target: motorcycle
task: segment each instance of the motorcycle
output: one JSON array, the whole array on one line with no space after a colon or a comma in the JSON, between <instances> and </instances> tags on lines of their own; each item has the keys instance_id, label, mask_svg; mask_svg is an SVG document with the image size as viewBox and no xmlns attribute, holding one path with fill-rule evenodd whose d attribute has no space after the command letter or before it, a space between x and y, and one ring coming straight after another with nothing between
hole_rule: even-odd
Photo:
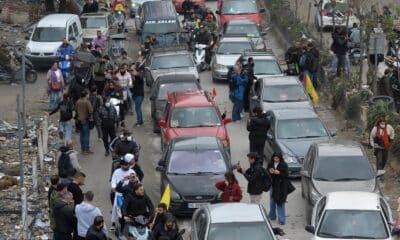
<instances>
[{"instance_id":1,"label":"motorcycle","mask_svg":"<svg viewBox=\"0 0 400 240\"><path fill-rule=\"evenodd\" d=\"M25 81L28 83L35 83L38 77L38 75L32 63L29 59L24 56L15 56L14 52L10 52L10 57L12 62L14 62L18 63L17 67L5 66L0 66L0 81L7 81L9 82L22 81L23 76L22 69L23 71L22 62L22 57L24 57L25 63Z\"/></svg>"},{"instance_id":2,"label":"motorcycle","mask_svg":"<svg viewBox=\"0 0 400 240\"><path fill-rule=\"evenodd\" d=\"M114 12L114 15L115 21L117 24L117 31L118 33L122 33L124 31L125 25L125 18L124 14L120 11L116 12Z\"/></svg>"},{"instance_id":3,"label":"motorcycle","mask_svg":"<svg viewBox=\"0 0 400 240\"><path fill-rule=\"evenodd\" d=\"M117 115L117 125L119 125L120 117L120 105L122 104L122 100L119 99L115 97L111 97L110 100L110 102L114 107L116 111Z\"/></svg>"},{"instance_id":4,"label":"motorcycle","mask_svg":"<svg viewBox=\"0 0 400 240\"><path fill-rule=\"evenodd\" d=\"M349 53L349 57L352 64L356 64L360 63L361 59L361 49L359 44L355 44L355 45L350 47Z\"/></svg>"},{"instance_id":5,"label":"motorcycle","mask_svg":"<svg viewBox=\"0 0 400 240\"><path fill-rule=\"evenodd\" d=\"M124 235L128 235L129 234L133 235L134 239L139 240L148 240L149 234L150 236L150 231L147 226L149 222L149 220L145 217L143 215L139 215L139 216L131 218L131 221L126 221L126 230L124 231Z\"/></svg>"},{"instance_id":6,"label":"motorcycle","mask_svg":"<svg viewBox=\"0 0 400 240\"><path fill-rule=\"evenodd\" d=\"M196 43L194 46L194 55L195 61L197 68L198 72L201 72L206 70L210 67L209 66L205 61L206 51L206 47L207 49L208 45Z\"/></svg>"},{"instance_id":7,"label":"motorcycle","mask_svg":"<svg viewBox=\"0 0 400 240\"><path fill-rule=\"evenodd\" d=\"M63 78L66 84L69 84L71 81L72 76L71 71L71 57L68 55L64 55L66 56L60 56L60 59L59 66L63 76Z\"/></svg>"}]
</instances>

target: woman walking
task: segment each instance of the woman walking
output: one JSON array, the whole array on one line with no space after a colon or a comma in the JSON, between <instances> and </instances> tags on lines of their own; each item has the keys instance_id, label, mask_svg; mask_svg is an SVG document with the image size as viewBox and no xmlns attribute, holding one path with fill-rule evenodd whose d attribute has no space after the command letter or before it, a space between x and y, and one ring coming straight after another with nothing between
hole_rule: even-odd
<instances>
[{"instance_id":1,"label":"woman walking","mask_svg":"<svg viewBox=\"0 0 400 240\"><path fill-rule=\"evenodd\" d=\"M282 155L278 153L274 153L269 164L268 163L267 169L271 176L272 182L272 188L270 196L270 211L269 216L270 220L276 220L278 215L278 221L280 225L285 225L285 203L287 198L288 192L288 186L290 183L288 179L288 165L284 161Z\"/></svg>"},{"instance_id":2,"label":"woman walking","mask_svg":"<svg viewBox=\"0 0 400 240\"><path fill-rule=\"evenodd\" d=\"M58 67L58 63L54 62L49 70L47 74L47 81L48 87L47 92L50 98L49 105L49 110L52 111L57 107L62 98L62 96L64 88L64 82L61 70Z\"/></svg>"},{"instance_id":3,"label":"woman walking","mask_svg":"<svg viewBox=\"0 0 400 240\"><path fill-rule=\"evenodd\" d=\"M395 133L393 127L387 123L384 117L379 117L375 125L371 131L370 136L370 144L374 149L374 154L376 157L376 170L380 170L384 169L389 157L390 142L394 140Z\"/></svg>"},{"instance_id":4,"label":"woman walking","mask_svg":"<svg viewBox=\"0 0 400 240\"><path fill-rule=\"evenodd\" d=\"M240 188L239 184L233 172L226 172L224 176L226 178L222 181L220 181L215 184L215 187L219 190L223 192L221 197L221 201L224 202L240 202L242 198L242 192Z\"/></svg>"}]
</instances>

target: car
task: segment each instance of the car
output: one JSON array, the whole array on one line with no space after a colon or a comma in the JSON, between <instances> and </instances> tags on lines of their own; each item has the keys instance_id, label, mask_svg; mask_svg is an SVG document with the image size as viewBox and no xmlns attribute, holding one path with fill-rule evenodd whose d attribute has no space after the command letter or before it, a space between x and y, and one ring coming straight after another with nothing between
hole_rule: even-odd
<instances>
[{"instance_id":1,"label":"car","mask_svg":"<svg viewBox=\"0 0 400 240\"><path fill-rule=\"evenodd\" d=\"M262 22L262 13L266 12L264 8L258 9L256 0L218 0L217 5L217 9L216 13L219 15L219 25L222 26L227 22L231 20L241 20L245 19L253 21L260 27Z\"/></svg>"},{"instance_id":2,"label":"car","mask_svg":"<svg viewBox=\"0 0 400 240\"><path fill-rule=\"evenodd\" d=\"M329 131L328 129L318 116L312 109L306 108L299 108L297 109L276 109L266 112L266 118L270 123L270 128L267 134L267 138L265 146L265 155L269 160L274 152L278 152L282 153L283 157L289 168L289 176L294 177L300 177L300 171L302 168L305 156L311 144L315 142L325 142L330 140L337 134L333 131Z\"/></svg>"},{"instance_id":3,"label":"car","mask_svg":"<svg viewBox=\"0 0 400 240\"><path fill-rule=\"evenodd\" d=\"M97 37L97 31L101 31L103 36L107 38L109 36L111 28L114 26L114 17L110 14L106 12L99 12L97 13L89 13L83 14L80 16L80 20L82 25L83 33L83 42L86 43L90 43L94 40L93 39Z\"/></svg>"},{"instance_id":4,"label":"car","mask_svg":"<svg viewBox=\"0 0 400 240\"><path fill-rule=\"evenodd\" d=\"M244 60L243 64L247 64L248 57L252 57L254 60L254 66L253 70L255 78L264 78L274 76L283 76L285 75L275 55L272 50L273 49L251 49L249 50L245 50L242 56Z\"/></svg>"},{"instance_id":5,"label":"car","mask_svg":"<svg viewBox=\"0 0 400 240\"><path fill-rule=\"evenodd\" d=\"M186 46L161 46L159 47L153 48L149 57L145 64L144 78L147 86L152 86L154 80L158 78L159 76L175 74L190 74L194 75L199 80L199 74L193 58L193 54L189 51Z\"/></svg>"},{"instance_id":6,"label":"car","mask_svg":"<svg viewBox=\"0 0 400 240\"><path fill-rule=\"evenodd\" d=\"M214 82L222 80L227 80L228 69L233 66L238 59L243 53L245 49L253 49L252 41L245 37L225 37L220 40L216 49L215 53L212 58L211 63L212 79Z\"/></svg>"},{"instance_id":7,"label":"car","mask_svg":"<svg viewBox=\"0 0 400 240\"><path fill-rule=\"evenodd\" d=\"M128 7L130 11L129 12L131 17L136 17L140 12L141 7L143 3L149 1L153 1L151 0L131 0L126 3L128 3Z\"/></svg>"},{"instance_id":8,"label":"car","mask_svg":"<svg viewBox=\"0 0 400 240\"><path fill-rule=\"evenodd\" d=\"M171 194L171 199L169 211L176 215L190 216L198 208L208 203L215 203L220 201L219 194L219 190L215 188L215 182L223 180L225 172L231 168L230 157L229 153L222 142L218 138L207 136L188 136L186 137L176 138L171 141L165 149L162 159L158 163L158 167L155 169L161 173L161 194L169 183Z\"/></svg>"},{"instance_id":9,"label":"car","mask_svg":"<svg viewBox=\"0 0 400 240\"><path fill-rule=\"evenodd\" d=\"M233 36L242 37L247 37L251 39L256 47L257 48L265 48L265 43L263 37L268 33L264 32L261 32L260 29L254 21L248 20L232 20L227 22L223 25L221 29L220 36L227 37L235 37Z\"/></svg>"},{"instance_id":10,"label":"car","mask_svg":"<svg viewBox=\"0 0 400 240\"><path fill-rule=\"evenodd\" d=\"M180 92L174 92L169 94L167 103L161 119L159 122L161 129L161 145L163 149L168 144L171 139L178 137L194 135L200 135L213 136L219 138L228 149L230 141L226 127L226 124L232 121L230 118L226 118L222 119L220 111L210 93L203 91L182 91Z\"/></svg>"},{"instance_id":11,"label":"car","mask_svg":"<svg viewBox=\"0 0 400 240\"><path fill-rule=\"evenodd\" d=\"M312 144L306 156L301 174L301 182L302 196L305 200L306 208L306 218L309 223L311 218L312 209L318 199L330 192L339 191L359 191L380 193L380 189L376 178L384 175L384 170L378 170L376 175L366 153L361 145L355 142L341 142L333 141L331 142L324 142Z\"/></svg>"},{"instance_id":12,"label":"car","mask_svg":"<svg viewBox=\"0 0 400 240\"><path fill-rule=\"evenodd\" d=\"M177 12L183 12L182 6L182 2L183 4L184 0L172 0L173 3ZM205 0L191 0L192 3L203 8L205 8L206 7Z\"/></svg>"},{"instance_id":13,"label":"car","mask_svg":"<svg viewBox=\"0 0 400 240\"><path fill-rule=\"evenodd\" d=\"M182 91L186 90L191 91L201 90L200 84L194 75L186 74L181 74L177 75L166 75L158 77L154 83L152 87L150 95L151 107L151 116L154 122L153 127L153 132L158 133L160 132L159 121L161 117L167 101L167 94L177 91Z\"/></svg>"},{"instance_id":14,"label":"car","mask_svg":"<svg viewBox=\"0 0 400 240\"><path fill-rule=\"evenodd\" d=\"M191 240L215 240L219 239L234 240L246 239L257 240L276 240L266 211L262 205L245 203L219 203L215 204L209 204L198 209L197 209L193 215L191 225Z\"/></svg>"},{"instance_id":15,"label":"car","mask_svg":"<svg viewBox=\"0 0 400 240\"><path fill-rule=\"evenodd\" d=\"M334 10L330 0L323 0L318 4L316 4L317 10L315 14L315 25L318 31L324 30L327 27L333 27L333 25L342 27L346 26L351 26L355 23L359 24L360 22L358 18L354 14L350 13L351 15L348 16L348 25L347 24L347 18L346 14L348 6L347 0L336 0L336 14L333 19L333 15ZM332 22L334 18L335 23Z\"/></svg>"},{"instance_id":16,"label":"car","mask_svg":"<svg viewBox=\"0 0 400 240\"><path fill-rule=\"evenodd\" d=\"M273 109L296 108L308 108L313 109L313 105L308 94L306 93L303 85L296 76L272 76L270 77L262 78L258 78L255 83L250 89L249 97L250 109L249 113L251 114L254 108L259 107L265 112Z\"/></svg>"},{"instance_id":17,"label":"car","mask_svg":"<svg viewBox=\"0 0 400 240\"><path fill-rule=\"evenodd\" d=\"M317 202L313 211L312 219L312 223L304 228L314 236L310 239L317 240L356 239L372 239L387 240L391 239L391 230L392 214L389 205L383 196L373 193L355 191L345 192L332 192L321 198Z\"/></svg>"}]
</instances>

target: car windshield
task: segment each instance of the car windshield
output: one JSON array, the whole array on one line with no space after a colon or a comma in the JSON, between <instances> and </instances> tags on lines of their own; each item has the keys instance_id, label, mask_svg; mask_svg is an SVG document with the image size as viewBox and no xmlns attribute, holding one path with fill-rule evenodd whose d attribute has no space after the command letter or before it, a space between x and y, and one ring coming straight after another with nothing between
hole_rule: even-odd
<instances>
[{"instance_id":1,"label":"car windshield","mask_svg":"<svg viewBox=\"0 0 400 240\"><path fill-rule=\"evenodd\" d=\"M313 172L313 177L315 180L332 181L355 181L370 180L374 178L373 172L368 160L363 156L332 156L330 157L319 157L317 163L316 161L315 169ZM355 168L358 171L354 171Z\"/></svg>"},{"instance_id":2,"label":"car windshield","mask_svg":"<svg viewBox=\"0 0 400 240\"><path fill-rule=\"evenodd\" d=\"M83 28L85 29L88 28L96 29L101 28L106 28L107 26L106 18L102 17L97 17L99 18L81 18L82 29Z\"/></svg>"},{"instance_id":3,"label":"car windshield","mask_svg":"<svg viewBox=\"0 0 400 240\"><path fill-rule=\"evenodd\" d=\"M161 84L158 92L158 96L157 99L160 100L167 100L167 93L171 93L173 92L186 90L189 91L199 90L198 86L193 82L175 82L173 83Z\"/></svg>"},{"instance_id":4,"label":"car windshield","mask_svg":"<svg viewBox=\"0 0 400 240\"><path fill-rule=\"evenodd\" d=\"M252 49L250 42L224 42L220 44L218 49L217 52L219 54L229 55L230 54L243 54L244 50L247 49Z\"/></svg>"},{"instance_id":5,"label":"car windshield","mask_svg":"<svg viewBox=\"0 0 400 240\"><path fill-rule=\"evenodd\" d=\"M222 13L226 15L246 14L253 14L258 12L257 7L256 1L254 0L234 0L230 1L225 1L223 2L223 6Z\"/></svg>"},{"instance_id":6,"label":"car windshield","mask_svg":"<svg viewBox=\"0 0 400 240\"><path fill-rule=\"evenodd\" d=\"M386 239L389 237L385 222L383 217L379 211L357 210L327 210L324 215L321 221L317 234L318 237L334 239L346 238L347 239Z\"/></svg>"},{"instance_id":7,"label":"car windshield","mask_svg":"<svg viewBox=\"0 0 400 240\"><path fill-rule=\"evenodd\" d=\"M228 23L226 28L225 30L225 34L241 34L249 36L253 36L257 37L259 36L259 32L258 28L256 24L230 24Z\"/></svg>"},{"instance_id":8,"label":"car windshield","mask_svg":"<svg viewBox=\"0 0 400 240\"><path fill-rule=\"evenodd\" d=\"M344 13L348 12L346 11L347 7L347 4L345 3L336 2L336 10L344 14ZM324 6L324 8L328 13L333 11L333 5L331 3L327 2Z\"/></svg>"},{"instance_id":9,"label":"car windshield","mask_svg":"<svg viewBox=\"0 0 400 240\"><path fill-rule=\"evenodd\" d=\"M257 75L275 75L282 74L281 68L276 60L270 60L256 59L254 62L254 74Z\"/></svg>"},{"instance_id":10,"label":"car windshield","mask_svg":"<svg viewBox=\"0 0 400 240\"><path fill-rule=\"evenodd\" d=\"M157 23L154 21L146 21L143 27L143 33L147 33L146 34L150 33L157 34L176 33L179 31L179 27L177 22L174 20L167 20L163 22L161 21Z\"/></svg>"},{"instance_id":11,"label":"car windshield","mask_svg":"<svg viewBox=\"0 0 400 240\"><path fill-rule=\"evenodd\" d=\"M304 119L295 119L279 120L277 127L277 138L282 139L286 139L309 138L324 137L328 136L326 131L319 118L308 118Z\"/></svg>"},{"instance_id":12,"label":"car windshield","mask_svg":"<svg viewBox=\"0 0 400 240\"><path fill-rule=\"evenodd\" d=\"M185 108L175 108L172 113L171 118L170 127L175 128L185 128L202 127L221 126L221 121L215 108L216 107L194 107L190 108L189 107Z\"/></svg>"},{"instance_id":13,"label":"car windshield","mask_svg":"<svg viewBox=\"0 0 400 240\"><path fill-rule=\"evenodd\" d=\"M192 57L188 54L178 54L176 55L170 55L160 56L154 57L152 62L151 67L152 70L163 69L176 68L193 67L194 63Z\"/></svg>"},{"instance_id":14,"label":"car windshield","mask_svg":"<svg viewBox=\"0 0 400 240\"><path fill-rule=\"evenodd\" d=\"M66 35L66 28L58 27L37 27L34 32L32 36L32 41L41 42L62 42Z\"/></svg>"},{"instance_id":15,"label":"car windshield","mask_svg":"<svg viewBox=\"0 0 400 240\"><path fill-rule=\"evenodd\" d=\"M307 101L308 99L303 87L299 85L272 85L274 86L270 86L264 87L263 96L263 101L268 102L296 102Z\"/></svg>"},{"instance_id":16,"label":"car windshield","mask_svg":"<svg viewBox=\"0 0 400 240\"><path fill-rule=\"evenodd\" d=\"M185 150L173 151L171 154L168 167L168 174L193 174L208 173L221 174L225 173L227 169L227 165L222 154L219 150L215 149L209 150L200 150L194 149L192 150Z\"/></svg>"},{"instance_id":17,"label":"car windshield","mask_svg":"<svg viewBox=\"0 0 400 240\"><path fill-rule=\"evenodd\" d=\"M219 223L211 224L207 240L236 240L249 239L249 236L251 236L251 240L273 240L275 239L268 228L265 222L241 222L239 223Z\"/></svg>"}]
</instances>

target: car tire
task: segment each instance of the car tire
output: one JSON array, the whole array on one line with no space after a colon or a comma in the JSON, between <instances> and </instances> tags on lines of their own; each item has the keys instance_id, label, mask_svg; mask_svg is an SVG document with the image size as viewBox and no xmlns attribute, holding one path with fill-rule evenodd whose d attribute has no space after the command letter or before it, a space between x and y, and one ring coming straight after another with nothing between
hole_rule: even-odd
<instances>
[{"instance_id":1,"label":"car tire","mask_svg":"<svg viewBox=\"0 0 400 240\"><path fill-rule=\"evenodd\" d=\"M160 128L156 121L154 119L153 121L153 133L160 133Z\"/></svg>"}]
</instances>

